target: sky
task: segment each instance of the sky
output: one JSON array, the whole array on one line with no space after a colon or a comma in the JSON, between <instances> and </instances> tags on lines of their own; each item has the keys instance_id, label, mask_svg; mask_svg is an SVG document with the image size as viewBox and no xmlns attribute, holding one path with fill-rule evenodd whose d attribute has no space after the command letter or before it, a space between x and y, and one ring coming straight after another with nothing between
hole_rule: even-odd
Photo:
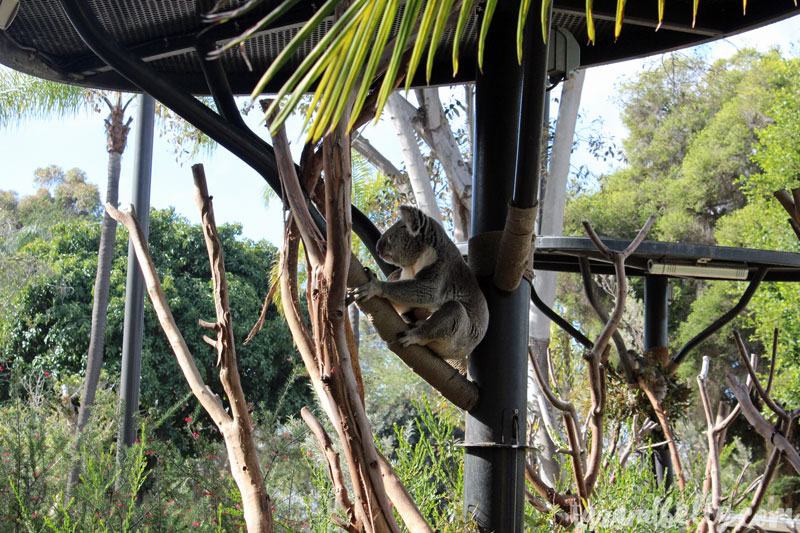
<instances>
[{"instance_id":1,"label":"sky","mask_svg":"<svg viewBox=\"0 0 800 533\"><path fill-rule=\"evenodd\" d=\"M100 188L101 196L105 196L107 159L103 114L87 112L74 117L34 120L0 131L0 190L14 190L22 196L35 192L34 170L54 163L66 170L76 167L85 171L89 180ZM237 222L242 224L244 236L253 239L266 239L278 245L283 235L280 203L274 200L268 208L264 200L264 182L261 177L223 148L219 147L212 154L199 156L193 163L203 163L218 223ZM620 108L614 96L620 83L657 64L661 56L654 57L617 63L588 69L581 101L582 122L584 126L596 120L601 124L603 133L612 136L619 143L626 134L619 117ZM151 205L158 208L174 206L177 212L195 223L200 221L194 201L190 163L179 164L171 148L156 135L153 158ZM763 51L776 46L787 56L800 56L800 15L779 23L703 46L701 51L713 59L728 57L743 47L754 47ZM367 126L362 133L398 167L402 169L402 160L392 128L382 119L378 124ZM123 158L120 185L120 205L130 203L137 131L134 122ZM612 169L609 164L594 160L584 151L577 151L574 163L587 165L595 175ZM266 129L258 124L260 116L255 112L244 118L260 136L267 138ZM289 137L296 150L301 144L298 131L289 127ZM135 102L128 109L135 118ZM552 108L551 115L556 116L557 108Z\"/></svg>"}]
</instances>

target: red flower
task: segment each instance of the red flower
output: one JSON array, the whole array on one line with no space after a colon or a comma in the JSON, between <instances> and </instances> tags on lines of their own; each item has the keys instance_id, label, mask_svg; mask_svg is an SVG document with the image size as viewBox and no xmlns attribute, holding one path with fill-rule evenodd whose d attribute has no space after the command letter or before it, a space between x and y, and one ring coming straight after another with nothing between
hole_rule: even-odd
<instances>
[{"instance_id":1,"label":"red flower","mask_svg":"<svg viewBox=\"0 0 800 533\"><path fill-rule=\"evenodd\" d=\"M192 420L192 418L190 417L185 417L184 420L186 423L190 423Z\"/></svg>"},{"instance_id":2,"label":"red flower","mask_svg":"<svg viewBox=\"0 0 800 533\"><path fill-rule=\"evenodd\" d=\"M50 372L49 371L45 371L44 374L46 377L50 375Z\"/></svg>"}]
</instances>

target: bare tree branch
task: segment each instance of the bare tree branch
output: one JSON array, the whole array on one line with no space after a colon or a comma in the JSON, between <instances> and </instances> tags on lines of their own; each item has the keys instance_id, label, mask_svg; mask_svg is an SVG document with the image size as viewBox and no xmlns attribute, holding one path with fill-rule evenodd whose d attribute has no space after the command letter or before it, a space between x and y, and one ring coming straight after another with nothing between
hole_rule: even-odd
<instances>
[{"instance_id":1,"label":"bare tree branch","mask_svg":"<svg viewBox=\"0 0 800 533\"><path fill-rule=\"evenodd\" d=\"M752 403L746 388L738 382L737 378L732 375L728 375L727 380L729 387L736 397L742 409L742 412L752 427L765 439L775 446L779 451L783 453L786 459L795 470L800 474L800 455L792 446L785 436L780 433L779 428L776 428L765 419L758 411ZM790 420L794 420L800 413L793 412Z\"/></svg>"},{"instance_id":2,"label":"bare tree branch","mask_svg":"<svg viewBox=\"0 0 800 533\"><path fill-rule=\"evenodd\" d=\"M349 499L343 473L340 466L339 458L339 454L334 451L330 437L316 418L306 406L301 409L301 416L308 426L316 438L319 446L323 452L327 461L329 470L329 475L334 485L335 499L340 508L344 511L350 522L347 525L348 530L358 531L357 527L358 525L352 503Z\"/></svg>"}]
</instances>

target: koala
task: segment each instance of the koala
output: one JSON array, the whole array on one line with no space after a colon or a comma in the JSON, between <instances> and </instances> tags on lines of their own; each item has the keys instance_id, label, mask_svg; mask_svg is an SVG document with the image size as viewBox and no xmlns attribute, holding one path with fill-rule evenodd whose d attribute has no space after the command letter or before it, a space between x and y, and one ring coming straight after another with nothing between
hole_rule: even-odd
<instances>
[{"instance_id":1,"label":"koala","mask_svg":"<svg viewBox=\"0 0 800 533\"><path fill-rule=\"evenodd\" d=\"M369 282L355 289L352 294L357 303L374 297L384 297L412 327L398 336L398 340L404 347L414 344L426 346L443 359L465 359L482 339L487 329L489 315L486 301L474 275L445 231L438 223L418 209L410 206L400 206L400 220L387 230L377 242L377 254L386 262L399 267L383 282L371 275Z\"/></svg>"}]
</instances>

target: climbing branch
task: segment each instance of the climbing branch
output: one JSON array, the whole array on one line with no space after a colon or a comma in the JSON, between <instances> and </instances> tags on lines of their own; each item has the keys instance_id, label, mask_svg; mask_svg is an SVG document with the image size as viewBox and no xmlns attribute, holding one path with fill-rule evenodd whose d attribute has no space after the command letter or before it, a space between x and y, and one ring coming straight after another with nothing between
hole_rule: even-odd
<instances>
[{"instance_id":1,"label":"climbing branch","mask_svg":"<svg viewBox=\"0 0 800 533\"><path fill-rule=\"evenodd\" d=\"M614 307L592 348L584 356L588 364L591 389L591 411L588 422L592 433L591 446L587 463L585 483L588 493L592 492L602 465L603 427L606 392L606 370L609 344L621 321L627 296L627 279L625 273L625 261L638 247L644 239L656 218L651 216L626 248L622 252L612 250L605 245L588 222L584 221L583 226L598 252L607 260L614 264L616 281L616 291Z\"/></svg>"},{"instance_id":2,"label":"climbing branch","mask_svg":"<svg viewBox=\"0 0 800 533\"><path fill-rule=\"evenodd\" d=\"M578 499L557 493L539 478L532 466L528 465L526 476L538 494L547 502L557 505L569 513L571 504L586 505L592 493L602 467L603 429L606 394L606 371L609 343L621 320L627 294L627 287L624 266L626 260L642 242L653 223L655 217L650 217L629 246L621 252L608 249L587 221L583 223L587 233L601 255L614 264L617 284L615 305L597 340L584 356L587 363L590 385L591 404L586 424L591 432L591 447L584 467L584 440L580 435L578 414L574 406L556 395L545 378L534 355L529 352L529 357L538 385L549 402L557 409L562 412L569 448L566 452L571 459Z\"/></svg>"},{"instance_id":3,"label":"climbing branch","mask_svg":"<svg viewBox=\"0 0 800 533\"><path fill-rule=\"evenodd\" d=\"M353 500L349 505L343 499L340 503L350 522L339 524L346 529L370 533L399 532L386 491L391 492L393 502L407 526L422 518L406 491L397 490L398 481L391 468L376 450L370 424L366 416L357 381L358 364L347 341L345 301L350 257L350 141L341 126L323 138L321 160L309 149L304 152L300 173L306 183L317 182L313 189L318 194L326 223L324 234L317 228L311 216L289 153L284 131L279 131L275 137L276 158L287 163L278 166L290 210L282 253L282 299L288 323L321 404L339 438L349 474ZM301 316L297 282L297 256L300 238L308 251L309 278L307 291L310 330ZM319 182L317 175L320 168L324 171L324 182ZM331 477L338 476L331 467ZM304 169L304 163L314 167Z\"/></svg>"},{"instance_id":4,"label":"climbing branch","mask_svg":"<svg viewBox=\"0 0 800 533\"><path fill-rule=\"evenodd\" d=\"M217 350L217 363L220 367L220 380L229 402L228 412L217 395L204 383L185 342L175 323L159 280L143 234L132 211L124 212L107 203L106 208L110 215L127 227L154 308L191 390L215 422L226 444L232 475L241 493L245 520L249 531L269 533L273 527L270 501L258 461L251 423L239 376L222 249L215 222L213 210L202 165L196 165L192 168L195 185L195 199L200 210L213 281L216 323L201 321L202 325L215 331L217 339L203 338Z\"/></svg>"},{"instance_id":5,"label":"climbing branch","mask_svg":"<svg viewBox=\"0 0 800 533\"><path fill-rule=\"evenodd\" d=\"M771 452L760 480L754 487L755 491L752 500L733 532L745 531L764 499L766 492L781 459L785 459L800 474L800 454L792 447L791 442L796 420L800 414L800 408L788 412L772 400L769 393L772 383L776 358L778 335L777 328L773 335L773 346L767 388L762 387L755 370L756 356L749 356L740 334L735 331L735 337L739 353L748 374L746 385L742 386L736 377L732 375L727 376L728 385L738 401L737 407L756 431L774 447ZM765 405L777 415L778 420L777 424L771 424L758 411L751 401L749 389L751 385L755 388Z\"/></svg>"}]
</instances>

